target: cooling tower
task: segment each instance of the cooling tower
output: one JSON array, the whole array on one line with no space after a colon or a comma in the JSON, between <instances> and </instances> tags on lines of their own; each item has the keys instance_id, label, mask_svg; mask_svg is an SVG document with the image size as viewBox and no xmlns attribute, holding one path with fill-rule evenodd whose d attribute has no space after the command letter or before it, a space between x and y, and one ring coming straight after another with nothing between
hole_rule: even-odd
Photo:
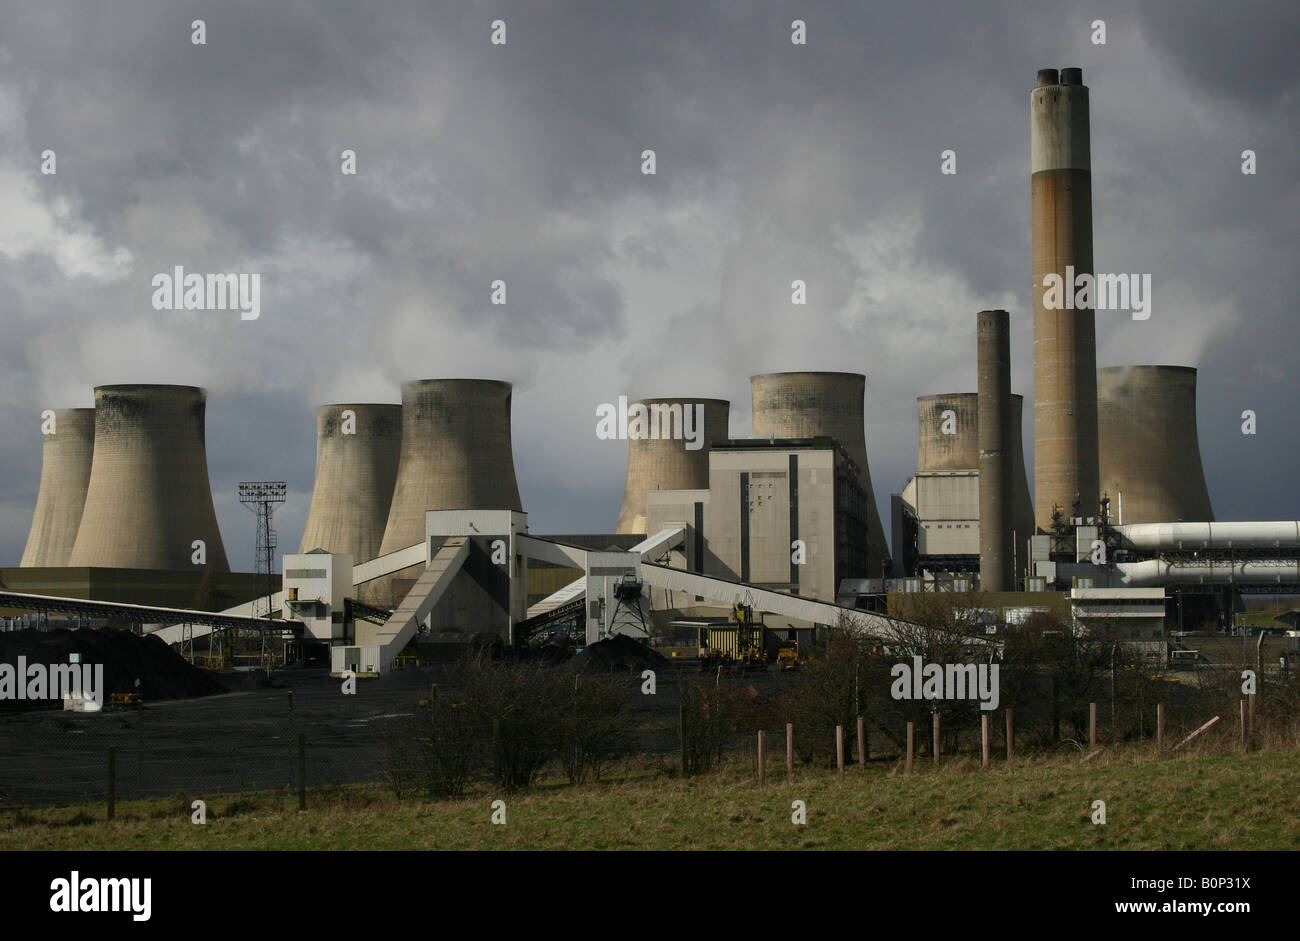
<instances>
[{"instance_id":1,"label":"cooling tower","mask_svg":"<svg viewBox=\"0 0 1300 941\"><path fill-rule=\"evenodd\" d=\"M1041 70L1031 96L1031 169L1034 341L1035 517L1039 529L1050 530L1054 503L1068 520L1077 499L1082 517L1096 516L1099 495L1097 419L1095 316L1093 309L1048 309L1045 304L1044 275L1058 274L1064 282L1093 271L1089 110L1089 90L1082 82L1082 69ZM1073 296L1074 284L1064 283L1065 292Z\"/></svg>"},{"instance_id":2,"label":"cooling tower","mask_svg":"<svg viewBox=\"0 0 1300 941\"><path fill-rule=\"evenodd\" d=\"M1117 523L1122 499L1122 523L1176 522L1181 521L1210 522L1214 520L1199 451L1196 416L1196 368L1150 365L1104 368L1098 371L1099 436L1102 490L1111 498L1111 519Z\"/></svg>"},{"instance_id":3,"label":"cooling tower","mask_svg":"<svg viewBox=\"0 0 1300 941\"><path fill-rule=\"evenodd\" d=\"M629 410L630 417L638 405L644 406L650 417L652 437L628 438L628 465L624 497L616 530L618 534L646 532L646 493L656 490L709 489L709 449L712 443L728 439L729 401L697 398L646 398L633 403ZM675 428L690 433L691 441L670 434Z\"/></svg>"},{"instance_id":4,"label":"cooling tower","mask_svg":"<svg viewBox=\"0 0 1300 941\"><path fill-rule=\"evenodd\" d=\"M213 506L205 447L205 390L196 387L167 385L112 385L96 387L95 434L92 464L84 509L68 565L152 569L194 569L195 540L204 542L207 568L228 572L227 560Z\"/></svg>"},{"instance_id":5,"label":"cooling tower","mask_svg":"<svg viewBox=\"0 0 1300 941\"><path fill-rule=\"evenodd\" d=\"M978 393L953 393L918 397L919 443L917 473L938 473L954 471L978 471L980 467L978 439ZM1027 541L1034 531L1034 517L1024 458L1022 429L1023 417L1023 397L1014 393L1011 397L1012 520L1015 547L1013 555L1018 564L1024 561ZM953 411L952 424L955 434L944 434L945 411Z\"/></svg>"},{"instance_id":6,"label":"cooling tower","mask_svg":"<svg viewBox=\"0 0 1300 941\"><path fill-rule=\"evenodd\" d=\"M400 456L391 504L379 554L383 555L424 541L426 511L453 509L505 509L522 511L513 461L511 430L511 384L503 381L471 379L414 380L402 384L402 426ZM416 566L360 586L359 598L374 605L397 606L422 569Z\"/></svg>"},{"instance_id":7,"label":"cooling tower","mask_svg":"<svg viewBox=\"0 0 1300 941\"><path fill-rule=\"evenodd\" d=\"M75 540L85 502L91 467L94 439L94 408L54 410L52 431L46 435L43 425L42 470L35 512L28 540L20 563L21 567L66 566Z\"/></svg>"},{"instance_id":8,"label":"cooling tower","mask_svg":"<svg viewBox=\"0 0 1300 941\"><path fill-rule=\"evenodd\" d=\"M1012 411L1010 385L1010 319L1006 310L988 310L977 314L978 413L980 564L980 588L985 591L1007 591L1013 589L1014 574L1012 552L1014 482L1012 440Z\"/></svg>"},{"instance_id":9,"label":"cooling tower","mask_svg":"<svg viewBox=\"0 0 1300 941\"><path fill-rule=\"evenodd\" d=\"M839 442L857 466L861 483L867 494L869 577L884 577L889 575L889 551L880 520L868 467L864 426L865 375L855 373L818 372L789 372L752 376L753 435L757 438L800 438L831 436Z\"/></svg>"},{"instance_id":10,"label":"cooling tower","mask_svg":"<svg viewBox=\"0 0 1300 941\"><path fill-rule=\"evenodd\" d=\"M304 553L319 548L332 553L349 553L356 564L375 558L379 553L391 505L402 441L401 406L388 404L336 404L317 408L317 457L313 494L299 551Z\"/></svg>"}]
</instances>

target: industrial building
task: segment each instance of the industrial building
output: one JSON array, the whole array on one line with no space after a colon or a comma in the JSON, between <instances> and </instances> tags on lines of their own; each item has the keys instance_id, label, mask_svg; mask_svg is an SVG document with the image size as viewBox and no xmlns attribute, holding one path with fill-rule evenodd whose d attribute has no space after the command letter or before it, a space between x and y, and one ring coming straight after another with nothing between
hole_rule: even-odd
<instances>
[{"instance_id":1,"label":"industrial building","mask_svg":"<svg viewBox=\"0 0 1300 941\"><path fill-rule=\"evenodd\" d=\"M882 578L891 571L889 549L877 508L869 468L866 443L864 405L866 376L858 373L819 372L784 372L751 376L752 430L754 438L799 439L829 437L839 442L852 461L867 501L868 575Z\"/></svg>"},{"instance_id":2,"label":"industrial building","mask_svg":"<svg viewBox=\"0 0 1300 941\"><path fill-rule=\"evenodd\" d=\"M979 570L980 518L979 484L980 468L978 393L954 393L918 397L918 449L917 470L893 502L895 577L914 574L932 580L975 574ZM1023 396L1011 395L1010 444L1013 518L1011 523L1013 568L1023 568L1029 538L1035 531L1022 442Z\"/></svg>"}]
</instances>

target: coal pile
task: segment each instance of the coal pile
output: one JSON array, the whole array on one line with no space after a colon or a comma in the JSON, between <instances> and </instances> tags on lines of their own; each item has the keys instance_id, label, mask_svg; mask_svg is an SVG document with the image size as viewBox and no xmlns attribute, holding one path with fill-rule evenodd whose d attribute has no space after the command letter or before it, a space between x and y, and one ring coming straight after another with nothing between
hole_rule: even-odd
<instances>
[{"instance_id":1,"label":"coal pile","mask_svg":"<svg viewBox=\"0 0 1300 941\"><path fill-rule=\"evenodd\" d=\"M642 643L626 635L618 634L588 646L566 663L568 668L581 672L638 672L648 669L659 671L671 667L668 660Z\"/></svg>"},{"instance_id":2,"label":"coal pile","mask_svg":"<svg viewBox=\"0 0 1300 941\"><path fill-rule=\"evenodd\" d=\"M113 693L140 692L144 701L196 697L226 692L225 687L211 674L192 665L161 640L151 636L138 636L129 631L112 629L91 629L43 631L28 629L0 633L0 661L17 667L19 656L25 657L27 664L40 663L50 666L68 664L70 653L80 653L82 664L103 665L103 689L100 694L105 704ZM62 708L62 701L0 700L0 710L43 708Z\"/></svg>"}]
</instances>

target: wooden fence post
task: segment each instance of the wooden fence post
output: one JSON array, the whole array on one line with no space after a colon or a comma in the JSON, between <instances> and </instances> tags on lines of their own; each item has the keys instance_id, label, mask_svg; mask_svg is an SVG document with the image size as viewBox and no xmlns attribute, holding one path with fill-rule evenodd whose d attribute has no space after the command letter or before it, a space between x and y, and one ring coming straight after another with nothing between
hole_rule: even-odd
<instances>
[{"instance_id":1,"label":"wooden fence post","mask_svg":"<svg viewBox=\"0 0 1300 941\"><path fill-rule=\"evenodd\" d=\"M865 770L866 764L866 743L865 722L864 717L860 716L857 719L857 742L859 762L859 767Z\"/></svg>"},{"instance_id":2,"label":"wooden fence post","mask_svg":"<svg viewBox=\"0 0 1300 941\"><path fill-rule=\"evenodd\" d=\"M906 729L906 752L905 775L911 775L913 769L914 747L914 722L908 721Z\"/></svg>"},{"instance_id":3,"label":"wooden fence post","mask_svg":"<svg viewBox=\"0 0 1300 941\"><path fill-rule=\"evenodd\" d=\"M1090 748L1096 749L1097 740L1096 736L1097 732L1097 705L1094 701L1089 704L1089 734Z\"/></svg>"},{"instance_id":4,"label":"wooden fence post","mask_svg":"<svg viewBox=\"0 0 1300 941\"><path fill-rule=\"evenodd\" d=\"M792 723L787 723L786 728L786 768L788 776L792 776L794 768L794 728Z\"/></svg>"},{"instance_id":5,"label":"wooden fence post","mask_svg":"<svg viewBox=\"0 0 1300 941\"><path fill-rule=\"evenodd\" d=\"M299 733L298 738L298 781L299 811L306 811L306 794L305 771L306 764L305 757L305 733Z\"/></svg>"},{"instance_id":6,"label":"wooden fence post","mask_svg":"<svg viewBox=\"0 0 1300 941\"><path fill-rule=\"evenodd\" d=\"M115 815L116 791L116 757L117 747L111 744L108 748L108 783L107 806L107 820L113 820Z\"/></svg>"},{"instance_id":7,"label":"wooden fence post","mask_svg":"<svg viewBox=\"0 0 1300 941\"><path fill-rule=\"evenodd\" d=\"M1007 761L1011 762L1014 750L1014 726L1013 709L1009 708L1006 711L1006 745Z\"/></svg>"},{"instance_id":8,"label":"wooden fence post","mask_svg":"<svg viewBox=\"0 0 1300 941\"><path fill-rule=\"evenodd\" d=\"M990 768L991 761L990 738L990 717L987 712L981 715L982 764L982 767L986 770Z\"/></svg>"},{"instance_id":9,"label":"wooden fence post","mask_svg":"<svg viewBox=\"0 0 1300 941\"><path fill-rule=\"evenodd\" d=\"M1248 706L1247 700L1243 699L1240 702L1241 742L1242 748L1247 748L1249 743L1248 738L1249 733Z\"/></svg>"},{"instance_id":10,"label":"wooden fence post","mask_svg":"<svg viewBox=\"0 0 1300 941\"><path fill-rule=\"evenodd\" d=\"M844 734L844 729L842 725L836 725L836 732L837 767L839 773L843 773L845 769Z\"/></svg>"},{"instance_id":11,"label":"wooden fence post","mask_svg":"<svg viewBox=\"0 0 1300 941\"><path fill-rule=\"evenodd\" d=\"M1163 751L1165 735L1165 707L1162 702L1157 705L1157 749Z\"/></svg>"},{"instance_id":12,"label":"wooden fence post","mask_svg":"<svg viewBox=\"0 0 1300 941\"><path fill-rule=\"evenodd\" d=\"M940 761L941 744L940 743L941 731L940 716L938 712L935 712L932 717L933 739L932 743L933 761L936 768L938 768Z\"/></svg>"}]
</instances>

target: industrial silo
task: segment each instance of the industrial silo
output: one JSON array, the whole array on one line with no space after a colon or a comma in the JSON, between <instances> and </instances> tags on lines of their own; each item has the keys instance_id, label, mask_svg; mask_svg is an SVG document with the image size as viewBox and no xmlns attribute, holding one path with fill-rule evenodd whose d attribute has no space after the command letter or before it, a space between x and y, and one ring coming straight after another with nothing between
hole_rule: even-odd
<instances>
[{"instance_id":1,"label":"industrial silo","mask_svg":"<svg viewBox=\"0 0 1300 941\"><path fill-rule=\"evenodd\" d=\"M628 465L624 496L616 533L646 533L646 493L657 490L707 489L709 485L709 446L728 437L729 401L713 399L666 398L645 398L629 405L629 416L641 405L649 420L651 437L633 437L629 432L628 449ZM672 436L672 428L689 432L694 440Z\"/></svg>"},{"instance_id":2,"label":"industrial silo","mask_svg":"<svg viewBox=\"0 0 1300 941\"><path fill-rule=\"evenodd\" d=\"M334 404L317 408L317 455L314 487L299 552L323 549L330 553L349 553L356 564L378 556L390 510L400 455L402 433L400 404Z\"/></svg>"},{"instance_id":3,"label":"industrial silo","mask_svg":"<svg viewBox=\"0 0 1300 941\"><path fill-rule=\"evenodd\" d=\"M205 390L196 387L167 385L114 385L96 387L95 434L92 464L84 509L68 565L153 569L189 569L203 565L217 572L229 569L213 506L205 447Z\"/></svg>"},{"instance_id":4,"label":"industrial silo","mask_svg":"<svg viewBox=\"0 0 1300 941\"><path fill-rule=\"evenodd\" d=\"M1102 490L1110 497L1112 522L1135 523L1214 520L1199 450L1196 416L1196 368L1179 366L1146 365L1104 368L1098 371L1099 443Z\"/></svg>"},{"instance_id":5,"label":"industrial silo","mask_svg":"<svg viewBox=\"0 0 1300 941\"><path fill-rule=\"evenodd\" d=\"M865 439L864 412L865 376L857 373L823 372L786 372L752 376L753 435L757 438L805 438L828 436L835 438L857 466L861 484L867 495L869 572L873 578L889 574L889 552L875 499L869 471Z\"/></svg>"},{"instance_id":6,"label":"industrial silo","mask_svg":"<svg viewBox=\"0 0 1300 941\"><path fill-rule=\"evenodd\" d=\"M952 393L918 397L919 440L917 474L978 471L980 466L978 440L978 393ZM1023 396L1012 394L1011 401L1012 521L1015 542L1013 555L1018 569L1023 568L1028 538L1034 534L1033 504L1029 490L1023 445ZM952 434L945 433L945 429L952 429Z\"/></svg>"},{"instance_id":7,"label":"industrial silo","mask_svg":"<svg viewBox=\"0 0 1300 941\"><path fill-rule=\"evenodd\" d=\"M66 566L75 541L86 497L91 468L95 429L95 410L90 408L54 410L51 421L43 423L42 471L33 522L20 564L24 567Z\"/></svg>"}]
</instances>

